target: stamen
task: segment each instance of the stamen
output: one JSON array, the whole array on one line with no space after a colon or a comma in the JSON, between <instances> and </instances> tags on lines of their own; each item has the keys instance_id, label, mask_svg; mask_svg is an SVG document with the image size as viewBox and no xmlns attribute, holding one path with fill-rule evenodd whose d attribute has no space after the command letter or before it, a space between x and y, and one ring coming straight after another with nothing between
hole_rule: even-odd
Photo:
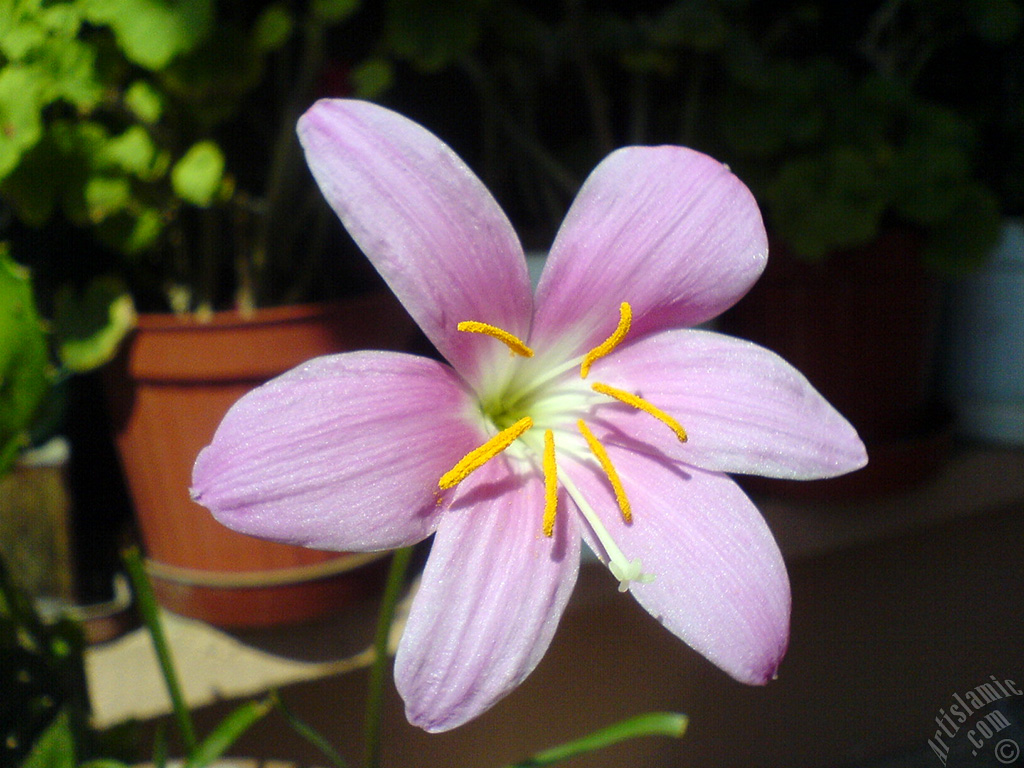
<instances>
[{"instance_id":1,"label":"stamen","mask_svg":"<svg viewBox=\"0 0 1024 768\"><path fill-rule=\"evenodd\" d=\"M577 422L579 430L584 437L591 451L599 461L612 486L623 518L626 523L632 523L631 508L620 479L604 447L598 440L582 419Z\"/></svg>"},{"instance_id":2,"label":"stamen","mask_svg":"<svg viewBox=\"0 0 1024 768\"><path fill-rule=\"evenodd\" d=\"M688 438L685 430L678 421L646 400L627 391L615 388L599 382L595 382L590 386L594 391L606 395L649 414L659 420L673 430L680 442L686 442Z\"/></svg>"},{"instance_id":3,"label":"stamen","mask_svg":"<svg viewBox=\"0 0 1024 768\"><path fill-rule=\"evenodd\" d=\"M543 522L543 532L546 537L552 537L557 511L558 480L557 475L553 430L549 429L544 434L543 470L545 483L545 504Z\"/></svg>"},{"instance_id":4,"label":"stamen","mask_svg":"<svg viewBox=\"0 0 1024 768\"><path fill-rule=\"evenodd\" d=\"M591 365L597 360L613 351L622 341L630 329L632 313L630 305L626 302L622 302L620 306L620 317L618 325L614 332L603 342L589 351L585 356L580 367L580 376L585 379L588 375Z\"/></svg>"},{"instance_id":5,"label":"stamen","mask_svg":"<svg viewBox=\"0 0 1024 768\"><path fill-rule=\"evenodd\" d=\"M533 420L527 415L511 426L495 435L486 442L466 455L450 470L441 477L438 484L441 489L449 489L459 484L471 473L482 466L507 448L524 433L533 426Z\"/></svg>"},{"instance_id":6,"label":"stamen","mask_svg":"<svg viewBox=\"0 0 1024 768\"><path fill-rule=\"evenodd\" d=\"M479 333L490 336L504 343L515 354L529 358L534 356L534 351L516 336L500 328L485 323L474 321L464 321L457 324L457 329L464 332Z\"/></svg>"}]
</instances>

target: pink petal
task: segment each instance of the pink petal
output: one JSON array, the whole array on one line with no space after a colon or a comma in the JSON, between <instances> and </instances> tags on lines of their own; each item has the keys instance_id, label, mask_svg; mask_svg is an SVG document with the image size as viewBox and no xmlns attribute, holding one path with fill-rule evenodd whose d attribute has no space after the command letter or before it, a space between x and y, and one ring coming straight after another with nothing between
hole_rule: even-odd
<instances>
[{"instance_id":1,"label":"pink petal","mask_svg":"<svg viewBox=\"0 0 1024 768\"><path fill-rule=\"evenodd\" d=\"M680 445L673 432L649 415L615 404L597 411L601 418L631 436L685 462L710 470L796 479L828 478L857 470L867 463L865 448L852 426L820 395L798 371L773 352L752 343L712 332L681 330L655 334L619 350L595 364L589 377L640 395L674 417L687 430L688 442Z\"/></svg>"},{"instance_id":2,"label":"pink petal","mask_svg":"<svg viewBox=\"0 0 1024 768\"><path fill-rule=\"evenodd\" d=\"M785 653L789 636L790 596L788 578L779 549L759 512L733 481L726 476L663 462L611 445L609 455L622 480L633 514L632 525L623 523L605 478L598 471L567 462L567 469L591 505L598 511L627 560L640 559L643 571L655 577L648 583L633 582L629 589L647 611L690 646L740 682L760 685L772 679Z\"/></svg>"},{"instance_id":3,"label":"pink petal","mask_svg":"<svg viewBox=\"0 0 1024 768\"><path fill-rule=\"evenodd\" d=\"M378 550L415 543L432 533L441 510L436 503L439 477L486 438L472 418L472 402L459 378L448 366L424 358L389 352L356 352L317 358L248 393L229 410L210 444L199 455L193 473L193 498L209 509L221 523L242 533L279 541L338 551Z\"/></svg>"},{"instance_id":4,"label":"pink petal","mask_svg":"<svg viewBox=\"0 0 1024 768\"><path fill-rule=\"evenodd\" d=\"M447 146L423 127L391 111L366 102L346 100L320 100L299 120L298 131L311 170L325 197L358 244L439 351L472 383L477 384L482 371L509 365L508 350L494 340L456 331L457 322L471 320L492 324L525 339L529 331L532 303L529 279L520 243L503 212L477 177Z\"/></svg>"},{"instance_id":5,"label":"pink petal","mask_svg":"<svg viewBox=\"0 0 1024 768\"><path fill-rule=\"evenodd\" d=\"M497 458L478 470L459 486L459 493L438 530L395 660L395 677L410 722L432 732L449 730L481 714L520 684L535 667L550 643L575 584L579 561L580 537L573 515L563 513L557 518L554 536L549 539L542 534L543 482L533 474L517 477L511 473L504 458Z\"/></svg>"},{"instance_id":6,"label":"pink petal","mask_svg":"<svg viewBox=\"0 0 1024 768\"><path fill-rule=\"evenodd\" d=\"M767 254L766 236L760 213L750 192L725 166L707 156L679 146L628 147L612 153L592 172L573 204L557 236L538 287L533 339L538 348L563 340L569 354L582 352L605 339L617 325L620 302L629 301L634 310L633 337L666 328L694 325L720 314L745 294L763 270Z\"/></svg>"}]
</instances>

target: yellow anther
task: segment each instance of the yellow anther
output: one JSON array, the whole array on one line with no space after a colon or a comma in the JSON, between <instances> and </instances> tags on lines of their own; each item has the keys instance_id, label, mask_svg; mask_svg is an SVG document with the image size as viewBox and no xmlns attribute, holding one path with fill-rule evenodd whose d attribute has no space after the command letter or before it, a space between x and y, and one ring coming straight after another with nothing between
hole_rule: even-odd
<instances>
[{"instance_id":1,"label":"yellow anther","mask_svg":"<svg viewBox=\"0 0 1024 768\"><path fill-rule=\"evenodd\" d=\"M533 357L534 351L516 336L500 328L485 323L474 321L462 321L456 326L459 331L488 335L504 343L513 353L528 358Z\"/></svg>"},{"instance_id":2,"label":"yellow anther","mask_svg":"<svg viewBox=\"0 0 1024 768\"><path fill-rule=\"evenodd\" d=\"M459 484L471 473L499 454L507 448L533 425L532 419L527 416L495 435L486 442L466 455L450 470L441 477L438 483L440 489L449 489Z\"/></svg>"},{"instance_id":3,"label":"yellow anther","mask_svg":"<svg viewBox=\"0 0 1024 768\"><path fill-rule=\"evenodd\" d=\"M606 339L587 353L582 361L580 369L580 376L585 379L588 375L591 365L597 360L613 351L622 341L630 329L632 315L631 306L626 302L622 302L620 306L620 317L618 325L614 332Z\"/></svg>"},{"instance_id":4,"label":"yellow anther","mask_svg":"<svg viewBox=\"0 0 1024 768\"><path fill-rule=\"evenodd\" d=\"M611 484L624 521L628 524L632 522L631 508L620 479L611 461L607 451L582 419L577 422L579 430L584 437L591 451L598 460Z\"/></svg>"},{"instance_id":5,"label":"yellow anther","mask_svg":"<svg viewBox=\"0 0 1024 768\"><path fill-rule=\"evenodd\" d=\"M546 537L551 537L553 533L557 510L558 481L557 476L554 439L552 430L548 429L544 434L543 469L545 485L545 504L543 522L543 532Z\"/></svg>"},{"instance_id":6,"label":"yellow anther","mask_svg":"<svg viewBox=\"0 0 1024 768\"><path fill-rule=\"evenodd\" d=\"M685 430L679 422L669 415L646 400L627 391L615 388L599 382L592 383L592 390L604 394L649 414L671 428L681 442L686 442L688 438Z\"/></svg>"}]
</instances>

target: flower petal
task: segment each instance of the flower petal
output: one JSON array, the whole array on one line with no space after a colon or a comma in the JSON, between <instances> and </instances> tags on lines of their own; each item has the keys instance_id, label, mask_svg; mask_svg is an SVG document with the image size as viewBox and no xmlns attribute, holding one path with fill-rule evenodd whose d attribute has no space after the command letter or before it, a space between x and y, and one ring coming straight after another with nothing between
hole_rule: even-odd
<instances>
[{"instance_id":1,"label":"flower petal","mask_svg":"<svg viewBox=\"0 0 1024 768\"><path fill-rule=\"evenodd\" d=\"M782 556L763 518L737 485L725 475L674 465L615 446L608 446L609 454L621 478L633 510L633 523L623 523L605 477L590 467L564 462L574 481L599 514L628 561L639 558L644 572L655 577L648 583L633 582L629 588L640 604L668 629L737 680L750 684L764 684L774 677L788 644L790 608L789 584Z\"/></svg>"},{"instance_id":2,"label":"flower petal","mask_svg":"<svg viewBox=\"0 0 1024 768\"><path fill-rule=\"evenodd\" d=\"M681 147L626 147L609 155L591 174L577 196L555 240L538 287L533 340L538 347L569 339L568 355L585 351L608 336L616 326L620 302L630 301L634 315L632 336L662 329L695 325L720 314L745 294L763 270L767 254L767 240L760 213L751 193L724 165L703 154Z\"/></svg>"},{"instance_id":3,"label":"flower petal","mask_svg":"<svg viewBox=\"0 0 1024 768\"><path fill-rule=\"evenodd\" d=\"M439 528L395 660L395 677L410 722L432 732L449 730L481 714L520 684L537 665L550 643L575 584L579 564L580 536L573 515L560 513L551 539L542 534L544 488L538 475L515 477L502 456L478 470L458 487L459 493Z\"/></svg>"},{"instance_id":4,"label":"flower petal","mask_svg":"<svg viewBox=\"0 0 1024 768\"><path fill-rule=\"evenodd\" d=\"M490 365L508 366L508 351L494 340L456 331L459 321L477 321L495 325L523 339L528 335L532 308L530 284L522 248L506 216L480 181L450 148L423 127L391 111L366 102L347 100L320 100L299 120L298 131L311 170L330 206L418 324L446 359L473 385Z\"/></svg>"},{"instance_id":5,"label":"flower petal","mask_svg":"<svg viewBox=\"0 0 1024 768\"><path fill-rule=\"evenodd\" d=\"M859 469L867 462L865 448L852 426L826 401L796 369L774 353L753 343L716 333L694 330L680 330L654 334L622 349L594 365L590 378L607 382L643 397L675 418L686 429L688 441L681 445L672 432L652 417L617 404L597 409L601 419L635 440L641 441L668 455L709 470L795 479L829 478Z\"/></svg>"},{"instance_id":6,"label":"flower petal","mask_svg":"<svg viewBox=\"0 0 1024 768\"><path fill-rule=\"evenodd\" d=\"M485 437L481 428L473 423L471 400L459 378L447 365L424 358L390 352L355 352L317 358L250 392L233 406L220 425L211 444L200 453L193 472L193 499L210 509L219 522L242 533L274 540L337 551L368 551L407 545L423 539L434 530L440 509L436 503L439 477Z\"/></svg>"}]
</instances>

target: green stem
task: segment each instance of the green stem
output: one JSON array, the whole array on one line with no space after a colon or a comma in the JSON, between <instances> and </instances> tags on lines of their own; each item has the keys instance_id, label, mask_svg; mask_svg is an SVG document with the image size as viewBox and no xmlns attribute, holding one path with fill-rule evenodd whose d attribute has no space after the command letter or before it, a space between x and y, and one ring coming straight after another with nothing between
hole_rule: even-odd
<instances>
[{"instance_id":1,"label":"green stem","mask_svg":"<svg viewBox=\"0 0 1024 768\"><path fill-rule=\"evenodd\" d=\"M141 554L137 548L131 547L124 552L123 557L129 576L132 582L138 607L154 646L164 681L171 700L175 719L187 753L191 758L197 745L194 727L189 710L184 699L171 653L159 615L159 610L151 584L146 574Z\"/></svg>"},{"instance_id":2,"label":"green stem","mask_svg":"<svg viewBox=\"0 0 1024 768\"><path fill-rule=\"evenodd\" d=\"M237 740L274 707L273 697L269 696L261 700L245 702L237 707L219 723L215 729L204 738L190 754L183 768L206 768L221 757Z\"/></svg>"},{"instance_id":3,"label":"green stem","mask_svg":"<svg viewBox=\"0 0 1024 768\"><path fill-rule=\"evenodd\" d=\"M347 768L347 763L325 737L305 721L296 715L285 703L275 690L272 694L274 704L293 730L315 747L326 757L335 768Z\"/></svg>"},{"instance_id":4,"label":"green stem","mask_svg":"<svg viewBox=\"0 0 1024 768\"><path fill-rule=\"evenodd\" d=\"M579 739L542 751L523 761L507 766L507 768L536 768L557 763L586 752L602 749L625 740L639 737L660 735L678 738L685 733L688 722L687 716L678 713L662 712L651 712L632 717L598 730Z\"/></svg>"},{"instance_id":5,"label":"green stem","mask_svg":"<svg viewBox=\"0 0 1024 768\"><path fill-rule=\"evenodd\" d=\"M405 577L413 551L411 547L394 551L381 603L374 644L374 660L370 670L366 708L366 717L364 731L364 768L380 768L380 748L381 716L383 700L384 684L388 661L388 641L397 603L405 583Z\"/></svg>"}]
</instances>

